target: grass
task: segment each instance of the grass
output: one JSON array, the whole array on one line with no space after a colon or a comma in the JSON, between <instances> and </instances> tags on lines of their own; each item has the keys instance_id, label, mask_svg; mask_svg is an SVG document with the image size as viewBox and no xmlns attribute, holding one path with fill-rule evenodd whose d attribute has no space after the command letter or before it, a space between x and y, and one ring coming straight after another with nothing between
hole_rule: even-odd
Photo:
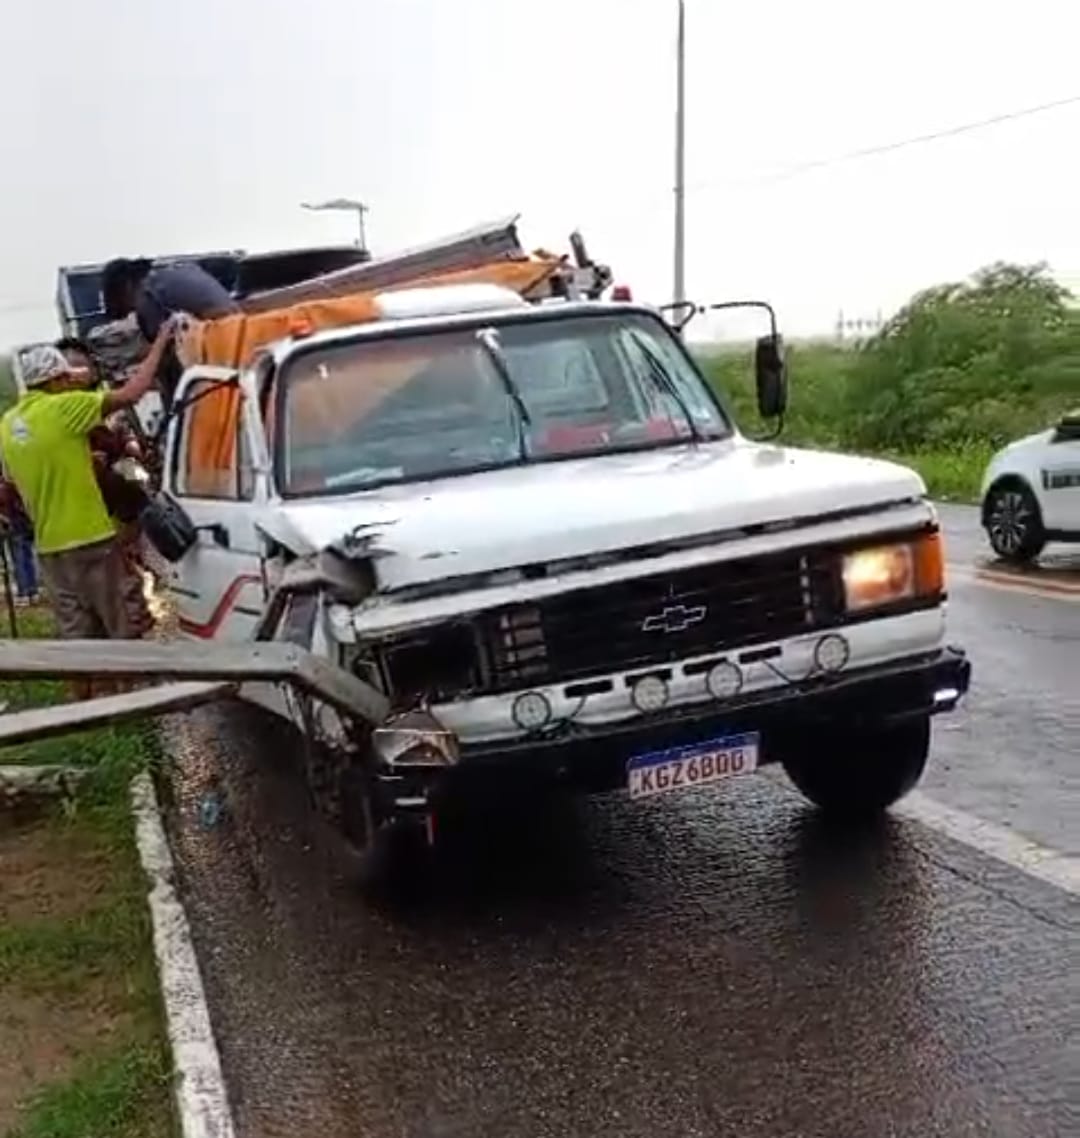
<instances>
[{"instance_id":1,"label":"grass","mask_svg":"<svg viewBox=\"0 0 1080 1138\"><path fill-rule=\"evenodd\" d=\"M932 497L938 501L968 503L978 503L983 475L995 449L992 445L973 443L955 450L938 450L928 449L905 453L885 452L880 456L913 468L921 475Z\"/></svg>"},{"instance_id":2,"label":"grass","mask_svg":"<svg viewBox=\"0 0 1080 1138\"><path fill-rule=\"evenodd\" d=\"M161 1096L167 1095L170 1073L160 1049L142 1044L133 1044L106 1055L94 1057L81 1063L66 1081L43 1088L31 1098L25 1119L11 1134L11 1138L88 1138L91 1134L102 1138L142 1134L165 1135L169 1133L168 1119L159 1114Z\"/></svg>"},{"instance_id":3,"label":"grass","mask_svg":"<svg viewBox=\"0 0 1080 1138\"><path fill-rule=\"evenodd\" d=\"M1076 400L1075 394L1057 394L1015 415L1013 431L972 431L970 438L958 433L936 438L932 432L903 446L879 442L863 417L857 394L861 379L859 353L852 349L828 345L795 345L789 352L790 398L782 440L790 445L841 451L888 459L916 469L925 482L932 497L941 500L972 503L978 502L982 477L992 455L1008 439L1044 427ZM700 359L706 375L746 435L762 437L772 428L757 417L750 352L716 351ZM959 413L961 395L942 412L942 419L952 421Z\"/></svg>"},{"instance_id":4,"label":"grass","mask_svg":"<svg viewBox=\"0 0 1080 1138\"><path fill-rule=\"evenodd\" d=\"M153 730L138 725L105 729L0 749L0 764L63 764L88 768L75 800L58 804L39 817L21 821L0 817L0 859L25 873L26 882L0 877L0 1005L15 1021L22 1043L6 1062L0 1046L0 1131L8 1138L155 1138L173 1133L169 1056L164 1037L145 881L136 849L128 796L131 777L157 760L158 748ZM0 698L16 708L64 699L63 684L35 681L0 684ZM53 628L47 610L22 610L18 616L20 636L48 636Z\"/></svg>"},{"instance_id":5,"label":"grass","mask_svg":"<svg viewBox=\"0 0 1080 1138\"><path fill-rule=\"evenodd\" d=\"M1020 265L997 262L979 270L966 280L935 285L918 293L869 341L857 346L817 342L788 345L790 396L785 438L791 444L886 457L916 468L934 497L976 503L985 469L992 455L1007 442L1048 428L1076 404L1080 385L1080 312L1045 264ZM700 353L707 376L748 434L757 434L751 350L730 348Z\"/></svg>"},{"instance_id":6,"label":"grass","mask_svg":"<svg viewBox=\"0 0 1080 1138\"><path fill-rule=\"evenodd\" d=\"M62 991L69 994L91 979L114 976L122 978L127 989L154 987L154 974L142 967L147 962L142 943L149 931L142 899L133 897L122 885L115 894L86 913L60 920L48 919L20 922L0 930L0 986L16 984L23 993L37 994ZM55 824L67 826L73 824L64 818Z\"/></svg>"}]
</instances>

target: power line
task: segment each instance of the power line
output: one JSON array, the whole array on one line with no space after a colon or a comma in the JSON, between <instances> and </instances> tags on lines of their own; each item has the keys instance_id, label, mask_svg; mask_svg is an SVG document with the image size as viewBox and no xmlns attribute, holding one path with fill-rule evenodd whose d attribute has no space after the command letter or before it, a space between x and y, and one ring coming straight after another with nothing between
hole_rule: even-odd
<instances>
[{"instance_id":1,"label":"power line","mask_svg":"<svg viewBox=\"0 0 1080 1138\"><path fill-rule=\"evenodd\" d=\"M844 154L817 159L795 165L782 171L745 182L727 183L741 185L759 185L786 180L814 170L835 166L985 129L1011 121L1017 120L1080 103L1080 93L1065 98L906 138L855 150ZM716 180L694 184L693 191L719 184Z\"/></svg>"},{"instance_id":2,"label":"power line","mask_svg":"<svg viewBox=\"0 0 1080 1138\"><path fill-rule=\"evenodd\" d=\"M815 170L869 158L895 151L985 129L1011 121L1028 117L1080 103L1080 93L1065 98L1000 114L923 134L859 149L842 154L819 158L789 167L783 170L746 179L712 179L694 183L686 188L686 192L695 194L703 190L722 186L732 188L750 188L785 181ZM668 194L654 196L640 206L618 216L623 220L637 219L652 215L665 205Z\"/></svg>"},{"instance_id":3,"label":"power line","mask_svg":"<svg viewBox=\"0 0 1080 1138\"><path fill-rule=\"evenodd\" d=\"M1030 117L1080 103L1080 93L1064 98L999 114L926 133L854 150L844 154L821 158L798 164L773 174L743 181L709 180L686 187L686 192L693 193L719 185L752 187L780 182L820 169L848 163L993 127L1008 122ZM52 310L52 305L32 302L0 303L0 316L22 312ZM639 216L647 210L651 213L654 207L650 205L633 212L632 216Z\"/></svg>"}]
</instances>

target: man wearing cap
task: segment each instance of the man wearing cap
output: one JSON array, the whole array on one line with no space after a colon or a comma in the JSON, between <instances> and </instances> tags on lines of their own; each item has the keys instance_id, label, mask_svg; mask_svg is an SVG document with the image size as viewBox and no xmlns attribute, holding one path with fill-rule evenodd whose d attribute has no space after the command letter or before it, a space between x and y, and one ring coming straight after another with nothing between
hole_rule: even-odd
<instances>
[{"instance_id":1,"label":"man wearing cap","mask_svg":"<svg viewBox=\"0 0 1080 1138\"><path fill-rule=\"evenodd\" d=\"M120 586L127 569L114 522L105 506L98 483L89 438L105 417L118 409L134 405L150 388L171 332L171 322L165 322L146 357L126 384L113 391L84 389L91 377L85 368L76 367L54 346L37 346L26 353L22 369L27 391L0 421L0 454L7 477L14 483L33 524L43 583L54 610L61 637L67 638L129 638L138 632L131 628Z\"/></svg>"},{"instance_id":2,"label":"man wearing cap","mask_svg":"<svg viewBox=\"0 0 1080 1138\"><path fill-rule=\"evenodd\" d=\"M126 421L131 417L118 412L91 431L88 440L104 505L117 526L117 538L125 556L127 571L120 585L133 635L145 634L153 628L153 618L146 598L141 553L140 513L148 501L147 491L138 483L130 480L117 470L117 464L126 459L142 457L138 440ZM75 371L86 370L90 377L89 388L101 386L101 369L89 346L78 338L66 337L54 343Z\"/></svg>"}]
</instances>

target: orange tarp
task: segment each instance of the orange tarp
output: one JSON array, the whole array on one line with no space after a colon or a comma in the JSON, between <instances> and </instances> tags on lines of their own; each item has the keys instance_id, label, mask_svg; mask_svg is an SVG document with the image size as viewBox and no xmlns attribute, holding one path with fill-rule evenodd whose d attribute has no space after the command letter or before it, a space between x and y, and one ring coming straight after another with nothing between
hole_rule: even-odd
<instances>
[{"instance_id":1,"label":"orange tarp","mask_svg":"<svg viewBox=\"0 0 1080 1138\"><path fill-rule=\"evenodd\" d=\"M237 474L235 463L240 394L236 386L219 386L202 395L190 409L188 425L188 442L183 463L184 489L187 494L196 497L229 498L236 496Z\"/></svg>"},{"instance_id":2,"label":"orange tarp","mask_svg":"<svg viewBox=\"0 0 1080 1138\"><path fill-rule=\"evenodd\" d=\"M409 288L471 283L494 283L526 296L543 284L561 264L559 258L543 257L493 262L479 267L421 278L387 289L304 303L263 313L233 315L213 320L193 323L183 334L179 353L185 366L200 364L240 368L251 361L259 349L302 329L309 332L371 322L381 317L377 296ZM236 388L224 388L205 394L190 410L185 476L187 493L197 496L233 496L239 398Z\"/></svg>"},{"instance_id":3,"label":"orange tarp","mask_svg":"<svg viewBox=\"0 0 1080 1138\"><path fill-rule=\"evenodd\" d=\"M194 327L186 345L186 362L229 367L245 366L260 348L295 333L302 328L309 331L366 323L378 319L380 315L374 293L362 293L323 301L304 302L290 307L252 315L238 314L198 323Z\"/></svg>"},{"instance_id":4,"label":"orange tarp","mask_svg":"<svg viewBox=\"0 0 1080 1138\"><path fill-rule=\"evenodd\" d=\"M500 285L526 296L550 277L560 263L558 259L544 258L494 262L474 268L422 278L386 289L324 300L303 302L289 307L251 315L237 314L195 324L186 341L184 362L233 367L246 365L258 349L288 336L301 327L314 331L370 322L381 317L376 297L405 289L472 283L487 283Z\"/></svg>"}]
</instances>

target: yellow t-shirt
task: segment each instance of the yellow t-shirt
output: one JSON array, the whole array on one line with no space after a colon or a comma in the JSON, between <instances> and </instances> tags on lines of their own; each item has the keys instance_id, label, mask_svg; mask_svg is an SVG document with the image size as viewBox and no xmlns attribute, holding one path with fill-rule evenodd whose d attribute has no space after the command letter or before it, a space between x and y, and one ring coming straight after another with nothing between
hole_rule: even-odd
<instances>
[{"instance_id":1,"label":"yellow t-shirt","mask_svg":"<svg viewBox=\"0 0 1080 1138\"><path fill-rule=\"evenodd\" d=\"M105 540L116 534L115 526L107 511L99 489L88 440L89 431L101 423L105 393L80 391L52 393L30 390L0 420L0 452L6 472L17 489L33 523L36 549L43 554L56 553Z\"/></svg>"}]
</instances>

